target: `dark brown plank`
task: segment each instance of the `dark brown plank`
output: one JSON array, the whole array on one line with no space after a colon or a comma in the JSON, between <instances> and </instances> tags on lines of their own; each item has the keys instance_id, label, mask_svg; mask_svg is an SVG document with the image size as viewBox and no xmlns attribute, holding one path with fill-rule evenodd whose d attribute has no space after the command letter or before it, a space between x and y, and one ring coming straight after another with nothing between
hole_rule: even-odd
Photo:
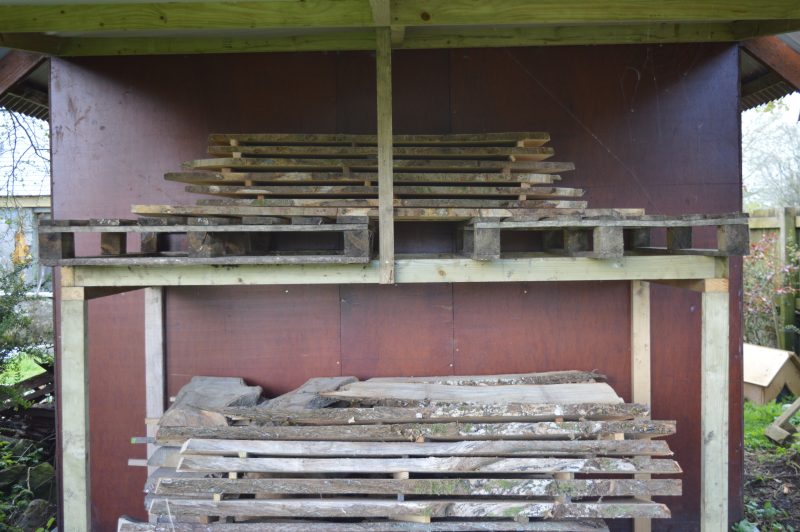
<instances>
[{"instance_id":1,"label":"dark brown plank","mask_svg":"<svg viewBox=\"0 0 800 532\"><path fill-rule=\"evenodd\" d=\"M274 172L279 171L339 171L346 168L356 171L377 171L377 161L358 159L317 159L241 158L220 158L216 159L200 159L183 163L186 168L218 171L225 168L255 171L261 170ZM394 172L420 172L424 171L437 172L497 172L506 170L512 172L556 173L574 170L574 164L565 162L551 162L521 161L515 162L458 160L436 161L405 159L397 159L394 164Z\"/></svg>"},{"instance_id":2,"label":"dark brown plank","mask_svg":"<svg viewBox=\"0 0 800 532\"><path fill-rule=\"evenodd\" d=\"M377 172L353 172L347 173L335 172L240 172L186 171L188 172L172 172L164 175L165 180L193 184L244 184L249 181L254 184L275 183L317 183L321 184L377 182ZM394 181L398 183L525 183L533 185L551 184L562 179L558 174L516 173L511 174L495 173L441 173L429 172L423 173L403 172L396 175Z\"/></svg>"},{"instance_id":3,"label":"dark brown plank","mask_svg":"<svg viewBox=\"0 0 800 532\"><path fill-rule=\"evenodd\" d=\"M585 192L581 189L558 187L532 187L528 188L495 186L415 186L396 185L393 190L396 196L443 196L447 197L476 196L515 196L524 195L531 199L581 197ZM229 186L207 185L188 185L185 190L191 193L238 196L364 196L378 197L378 186Z\"/></svg>"},{"instance_id":4,"label":"dark brown plank","mask_svg":"<svg viewBox=\"0 0 800 532\"><path fill-rule=\"evenodd\" d=\"M487 133L432 135L393 135L393 142L394 146L423 146L428 145L445 146L449 145L460 146L515 146L522 142L527 146L541 146L551 139L548 133L538 132L514 132L512 133ZM377 135L321 134L268 134L211 134L208 138L209 144L229 144L232 139L241 144L270 145L287 145L291 144L302 145L357 145L372 146L377 145Z\"/></svg>"},{"instance_id":5,"label":"dark brown plank","mask_svg":"<svg viewBox=\"0 0 800 532\"><path fill-rule=\"evenodd\" d=\"M393 155L395 159L425 159L429 160L452 159L522 160L537 161L545 160L554 154L554 149L546 147L408 147L394 146ZM352 159L377 157L377 147L333 146L255 146L251 145L217 146L212 145L207 149L210 155L226 157L236 156L285 157L341 158Z\"/></svg>"}]
</instances>

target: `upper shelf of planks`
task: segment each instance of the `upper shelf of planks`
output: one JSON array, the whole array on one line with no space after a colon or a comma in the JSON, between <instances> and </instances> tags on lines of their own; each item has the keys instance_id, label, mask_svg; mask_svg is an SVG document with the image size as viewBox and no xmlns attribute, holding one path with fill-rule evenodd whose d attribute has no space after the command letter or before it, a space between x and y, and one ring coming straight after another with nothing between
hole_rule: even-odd
<instances>
[{"instance_id":1,"label":"upper shelf of planks","mask_svg":"<svg viewBox=\"0 0 800 532\"><path fill-rule=\"evenodd\" d=\"M214 196L188 208L197 216L219 215L226 208L250 208L250 214L268 216L319 215L319 209L330 209L333 216L353 214L377 217L377 139L375 135L309 134L214 134L209 137L208 153L216 158L188 161L184 171L165 174L167 180L186 183L188 192ZM580 210L587 208L582 189L556 186L561 180L560 173L575 169L573 163L549 161L555 150L544 145L550 140L549 134L540 132L434 135L395 135L393 141L394 193L397 219L453 220L480 217L510 217L527 214L533 209L561 209ZM146 215L170 214L175 211L167 206L134 205L134 213Z\"/></svg>"}]
</instances>

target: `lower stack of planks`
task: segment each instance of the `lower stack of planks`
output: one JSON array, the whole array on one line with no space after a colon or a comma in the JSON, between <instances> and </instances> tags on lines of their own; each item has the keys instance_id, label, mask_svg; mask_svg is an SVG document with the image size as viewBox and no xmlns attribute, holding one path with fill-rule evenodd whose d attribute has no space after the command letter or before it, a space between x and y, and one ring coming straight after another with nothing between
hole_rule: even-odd
<instances>
[{"instance_id":1,"label":"lower stack of planks","mask_svg":"<svg viewBox=\"0 0 800 532\"><path fill-rule=\"evenodd\" d=\"M317 531L347 532L416 530L437 531L608 531L603 519L671 517L667 506L650 498L681 495L681 480L650 477L682 473L666 442L652 438L675 434L675 421L651 421L648 406L625 403L597 372L567 371L511 375L377 378L361 381L353 377L317 378L286 394L259 404L261 388L246 386L241 379L197 377L187 385L161 419L148 465L153 468L145 491L150 523L120 518L119 531Z\"/></svg>"}]
</instances>

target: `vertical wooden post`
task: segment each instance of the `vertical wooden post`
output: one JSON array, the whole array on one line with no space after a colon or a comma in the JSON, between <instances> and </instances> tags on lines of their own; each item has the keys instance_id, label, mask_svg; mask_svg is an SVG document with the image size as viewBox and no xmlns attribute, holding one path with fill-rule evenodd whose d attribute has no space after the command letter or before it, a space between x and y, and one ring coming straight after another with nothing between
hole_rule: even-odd
<instances>
[{"instance_id":1,"label":"vertical wooden post","mask_svg":"<svg viewBox=\"0 0 800 532\"><path fill-rule=\"evenodd\" d=\"M729 454L728 439L729 397L729 295L727 291L702 292L701 365L701 527L703 532L725 532L728 528L728 460Z\"/></svg>"},{"instance_id":2,"label":"vertical wooden post","mask_svg":"<svg viewBox=\"0 0 800 532\"><path fill-rule=\"evenodd\" d=\"M380 284L390 284L394 282L394 251L393 184L392 98L391 75L391 29L382 27L376 29L377 110L379 213L379 242Z\"/></svg>"},{"instance_id":3,"label":"vertical wooden post","mask_svg":"<svg viewBox=\"0 0 800 532\"><path fill-rule=\"evenodd\" d=\"M158 418L164 413L165 401L165 364L164 341L164 303L162 287L145 288L144 305L145 347L145 355L146 419ZM155 437L158 426L148 423L146 427L148 437ZM147 444L147 458L150 458L157 448L154 444ZM152 473L156 468L148 466L148 473Z\"/></svg>"},{"instance_id":4,"label":"vertical wooden post","mask_svg":"<svg viewBox=\"0 0 800 532\"><path fill-rule=\"evenodd\" d=\"M642 281L631 281L631 356L632 402L651 406L652 402L651 391L651 340L650 283ZM651 519L634 519L634 532L649 532L651 528ZM645 480L651 478L648 474L634 475L634 478Z\"/></svg>"},{"instance_id":5,"label":"vertical wooden post","mask_svg":"<svg viewBox=\"0 0 800 532\"><path fill-rule=\"evenodd\" d=\"M90 500L90 469L88 457L89 449L87 309L83 288L73 286L72 269L62 268L61 274L60 309L60 332L61 362L60 366L61 454L64 530L68 532L83 532L91 529Z\"/></svg>"},{"instance_id":6,"label":"vertical wooden post","mask_svg":"<svg viewBox=\"0 0 800 532\"><path fill-rule=\"evenodd\" d=\"M785 207L777 213L779 227L779 237L778 250L780 265L785 267L790 259L790 255L796 247L796 218L797 212L795 208ZM780 295L780 324L781 330L777 331L779 348L794 351L794 333L785 329L789 326L793 326L795 322L795 295L790 293Z\"/></svg>"}]
</instances>

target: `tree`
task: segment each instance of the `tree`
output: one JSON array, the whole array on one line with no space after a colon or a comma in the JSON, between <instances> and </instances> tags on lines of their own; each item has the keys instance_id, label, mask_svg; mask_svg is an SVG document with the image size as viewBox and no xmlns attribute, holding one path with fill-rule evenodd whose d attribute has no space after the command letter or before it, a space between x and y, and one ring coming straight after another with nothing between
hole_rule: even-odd
<instances>
[{"instance_id":1,"label":"tree","mask_svg":"<svg viewBox=\"0 0 800 532\"><path fill-rule=\"evenodd\" d=\"M800 123L797 118L800 111L800 93L796 93L783 99L763 105L743 113L742 134L743 197L746 210L765 207L800 206Z\"/></svg>"}]
</instances>

